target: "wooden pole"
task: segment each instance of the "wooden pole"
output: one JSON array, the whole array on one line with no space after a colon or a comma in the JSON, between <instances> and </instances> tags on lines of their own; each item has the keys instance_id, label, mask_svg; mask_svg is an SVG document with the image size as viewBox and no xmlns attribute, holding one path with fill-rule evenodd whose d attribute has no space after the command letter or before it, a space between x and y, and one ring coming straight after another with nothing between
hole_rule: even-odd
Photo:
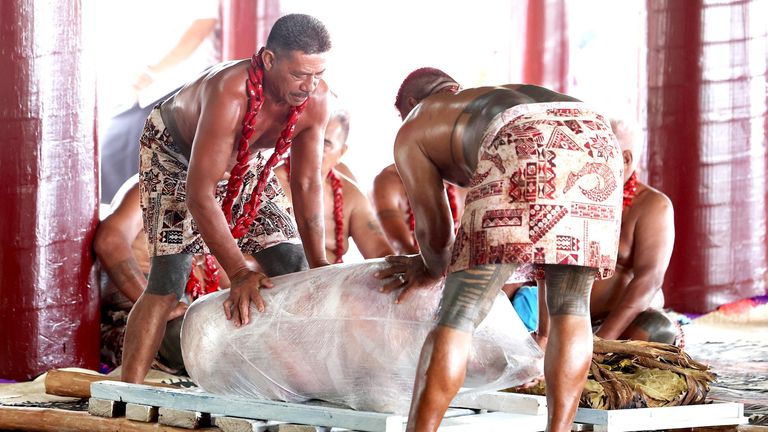
<instances>
[{"instance_id":1,"label":"wooden pole","mask_svg":"<svg viewBox=\"0 0 768 432\"><path fill-rule=\"evenodd\" d=\"M156 423L146 423L131 421L124 418L108 418L92 416L86 412L56 409L0 406L0 430L18 430L38 432L77 432L81 431L96 432L143 432L147 431L160 432L188 432L188 429L166 426ZM198 429L200 431L221 431L218 427Z\"/></svg>"},{"instance_id":2,"label":"wooden pole","mask_svg":"<svg viewBox=\"0 0 768 432\"><path fill-rule=\"evenodd\" d=\"M68 397L87 398L91 398L90 387L91 383L99 381L120 381L119 378L106 376L69 371L57 370L55 369L48 372L45 379L45 390L47 394ZM145 385L168 388L177 389L178 387L160 383L144 382Z\"/></svg>"}]
</instances>

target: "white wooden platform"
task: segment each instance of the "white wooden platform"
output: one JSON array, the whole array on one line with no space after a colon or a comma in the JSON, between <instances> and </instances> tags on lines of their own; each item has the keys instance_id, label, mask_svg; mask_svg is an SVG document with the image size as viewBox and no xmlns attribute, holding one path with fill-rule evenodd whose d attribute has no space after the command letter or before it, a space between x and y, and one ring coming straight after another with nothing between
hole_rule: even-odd
<instances>
[{"instance_id":1,"label":"white wooden platform","mask_svg":"<svg viewBox=\"0 0 768 432\"><path fill-rule=\"evenodd\" d=\"M397 415L323 406L260 400L210 394L202 392L161 388L127 383L102 381L91 384L91 397L96 401L108 401L158 407L187 411L191 413L206 413L214 417L222 416L317 426L339 428L357 431L380 432L401 432L405 430L405 417ZM447 432L494 431L507 431L512 426L519 432L533 432L544 431L546 424L546 416L499 412L487 413L477 413L473 410L452 408L446 415L439 430Z\"/></svg>"},{"instance_id":2,"label":"white wooden platform","mask_svg":"<svg viewBox=\"0 0 768 432\"><path fill-rule=\"evenodd\" d=\"M595 432L621 432L713 426L736 425L748 423L748 418L743 415L743 404L739 403L716 401L708 404L671 407L647 408L616 410L601 410L582 408L578 408L575 419L576 423L590 424Z\"/></svg>"},{"instance_id":3,"label":"white wooden platform","mask_svg":"<svg viewBox=\"0 0 768 432\"><path fill-rule=\"evenodd\" d=\"M639 431L747 424L749 419L743 414L743 403L714 401L708 404L671 407L627 409L621 410L605 410L578 408L574 421L574 430L592 430L596 432L628 432ZM546 416L547 409L546 398L542 396L529 395L501 392L492 392L470 397L457 397L451 405L456 407L477 408L510 413L538 414Z\"/></svg>"},{"instance_id":4,"label":"white wooden platform","mask_svg":"<svg viewBox=\"0 0 768 432\"><path fill-rule=\"evenodd\" d=\"M377 432L402 432L405 428L406 417L390 414L359 411L338 407L259 400L239 397L216 395L192 390L170 389L123 383L102 381L91 384L91 393L94 403L108 403L112 401L160 408L161 413L159 421L163 422L162 410L187 411L192 416L206 416L214 418L231 418L240 423L237 429L222 427L223 432L240 431L295 430L287 428L274 429L275 424L308 425L343 430ZM599 410L578 408L573 430L592 430L596 432L624 432L710 426L747 424L742 403L716 402L711 404L690 406L617 410ZM544 431L546 424L546 401L545 397L501 392L493 392L472 396L459 396L452 403L439 428L441 432L499 431L534 432ZM250 424L245 430L241 424Z\"/></svg>"}]
</instances>

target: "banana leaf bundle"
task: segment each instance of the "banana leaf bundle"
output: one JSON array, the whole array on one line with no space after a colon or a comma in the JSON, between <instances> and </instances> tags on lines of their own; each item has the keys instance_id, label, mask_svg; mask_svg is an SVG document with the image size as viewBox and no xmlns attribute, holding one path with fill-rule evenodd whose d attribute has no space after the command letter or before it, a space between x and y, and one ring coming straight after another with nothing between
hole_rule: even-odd
<instances>
[{"instance_id":1,"label":"banana leaf bundle","mask_svg":"<svg viewBox=\"0 0 768 432\"><path fill-rule=\"evenodd\" d=\"M715 380L716 375L710 371L708 366L694 360L681 349L669 344L641 341L623 341L605 340L595 337L594 342L593 355L587 381L580 399L580 407L600 409L620 409L688 405L704 403L709 390L709 384ZM546 395L546 385L543 381L532 387L525 389L520 387L506 390L511 392Z\"/></svg>"}]
</instances>

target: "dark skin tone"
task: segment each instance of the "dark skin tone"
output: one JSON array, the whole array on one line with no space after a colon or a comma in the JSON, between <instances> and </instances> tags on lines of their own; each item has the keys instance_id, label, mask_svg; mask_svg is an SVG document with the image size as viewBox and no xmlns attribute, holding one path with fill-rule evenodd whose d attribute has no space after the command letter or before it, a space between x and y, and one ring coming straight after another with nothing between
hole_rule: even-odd
<instances>
[{"instance_id":1,"label":"dark skin tone","mask_svg":"<svg viewBox=\"0 0 768 432\"><path fill-rule=\"evenodd\" d=\"M623 210L616 269L612 278L595 281L590 295L590 312L593 321L603 320L595 335L605 339L618 339L649 340L650 335L646 327L635 321L642 312L652 309L653 302L661 293L661 288L674 245L674 214L672 204L668 197L661 192L638 181L636 194L630 206ZM625 170L625 183L635 171L637 160L633 155L633 138L617 131L617 138L622 147ZM546 325L546 316L540 318L540 330L542 324ZM541 331L542 335L546 336L547 331Z\"/></svg>"},{"instance_id":2,"label":"dark skin tone","mask_svg":"<svg viewBox=\"0 0 768 432\"><path fill-rule=\"evenodd\" d=\"M513 85L467 89L455 94L439 93L441 87L458 85L446 78L437 78L427 88L433 88L432 95L423 100L409 113L397 136L395 147L395 162L413 208L416 222L416 234L421 250L420 255L388 257L389 267L379 272L377 277L386 281L383 291L402 289L397 302L405 301L413 290L425 287L444 275L448 266L454 238L452 217L446 201L443 180L461 186L468 186L477 165L477 156L482 137L489 123L496 114L518 104L555 101L577 101L570 97L536 86ZM545 358L545 375L553 390L548 393L548 431L570 431L579 395L585 381L592 350L592 338L588 314L581 309L588 309L588 291L573 292L571 283L551 287L547 295L548 304L566 304L575 299L583 306L576 310L558 307L551 314L547 351L557 353ZM408 431L433 431L437 429L448 405L462 384L472 335L446 326L438 326L430 334L423 348L415 385L408 425ZM472 102L483 95L492 96L480 109L470 108ZM400 273L405 274L405 283L392 276ZM566 363L568 368L556 367Z\"/></svg>"},{"instance_id":3,"label":"dark skin tone","mask_svg":"<svg viewBox=\"0 0 768 432\"><path fill-rule=\"evenodd\" d=\"M410 206L405 188L395 165L395 163L384 168L375 178L372 192L374 204L377 210L377 215L390 243L398 254L403 255L419 253L419 248L414 239L411 231L408 210ZM399 110L400 117L403 121L413 109L421 101L408 96ZM467 193L466 189L456 189L456 196L457 206L460 212L463 210L463 204ZM439 82L437 90L454 90L460 88L457 84L454 88Z\"/></svg>"},{"instance_id":4,"label":"dark skin tone","mask_svg":"<svg viewBox=\"0 0 768 432\"><path fill-rule=\"evenodd\" d=\"M123 196L118 195L113 202L114 211L99 224L94 239L94 247L103 269L108 273L111 283L133 303L139 299L147 285L147 279L145 275L149 272L149 257L146 236L143 231L143 223L140 205L138 183L135 183ZM167 317L168 321L184 314L188 305L183 302L178 302Z\"/></svg>"},{"instance_id":5,"label":"dark skin tone","mask_svg":"<svg viewBox=\"0 0 768 432\"><path fill-rule=\"evenodd\" d=\"M224 303L224 313L237 327L250 323L250 302L261 312L265 306L258 289L273 286L268 277L247 263L230 232L229 224L214 197L215 186L235 164L242 119L247 111L245 88L250 60L241 60L220 64L184 87L162 106L163 118L171 118L176 125L180 138L179 147L189 158L187 182L187 206L204 241L230 278L231 287L228 299ZM328 118L327 96L328 88L321 78L325 68L325 54L307 54L297 51L276 53L267 48L264 52L263 104L258 116L249 149L251 155L259 150L273 148L278 136L285 127L290 109L311 97L295 128L292 147L295 174L291 180L291 191L296 200L294 213L308 263L312 267L329 265L325 255L321 173L323 131ZM142 382L162 338L164 318L177 302L175 294L161 295L144 293L131 312L125 338L122 380L129 382Z\"/></svg>"},{"instance_id":6,"label":"dark skin tone","mask_svg":"<svg viewBox=\"0 0 768 432\"><path fill-rule=\"evenodd\" d=\"M638 315L650 308L655 296L659 294L673 249L674 241L674 214L672 204L668 197L661 192L638 181L636 194L631 205L623 211L617 262L615 275L608 279L597 281L593 286L591 298L591 311L593 319L604 320L595 335L606 339L640 339L647 340L648 336L646 332L632 324ZM630 177L636 164L632 153L631 138L621 133L617 133L617 138L622 146L625 168L625 182Z\"/></svg>"},{"instance_id":7,"label":"dark skin tone","mask_svg":"<svg viewBox=\"0 0 768 432\"><path fill-rule=\"evenodd\" d=\"M187 204L207 245L228 274L232 275L232 286L229 299L225 303L225 312L228 319L234 319L237 325L249 323L249 301L253 302L259 311L263 311L264 305L258 291L260 287L271 287L272 283L264 274L251 270L234 242L223 214L214 197L215 186L235 164L237 151L236 143L241 131L241 121L247 109L247 101L243 89L250 61L240 61L223 65L183 89L171 99L169 109L176 119L182 138L192 143L189 169ZM254 135L250 144L251 151L273 148L279 134L285 126L290 107L301 104L308 95L312 96L296 127L291 148L294 174L291 179L291 192L296 199L294 209L297 225L310 267L327 266L324 244L324 229L322 211L320 167L322 155L323 129L328 116L327 99L328 87L320 78L325 69L325 55L289 52L278 55L267 49L263 57L265 65L264 86L265 101L257 118Z\"/></svg>"},{"instance_id":8,"label":"dark skin tone","mask_svg":"<svg viewBox=\"0 0 768 432\"><path fill-rule=\"evenodd\" d=\"M350 235L365 259L383 257L394 253L388 242L377 220L369 201L354 181L337 169L336 174L342 185L342 193L344 202L343 225L344 251L348 250L348 239ZM340 165L339 160L347 150L346 135L338 120L331 118L325 130L322 178L327 178L329 172ZM333 190L329 179L324 181L323 190L326 234L326 255L330 261L335 262L336 241L335 232L334 199ZM282 185L288 184L288 174L284 165L274 171Z\"/></svg>"},{"instance_id":9,"label":"dark skin tone","mask_svg":"<svg viewBox=\"0 0 768 432\"><path fill-rule=\"evenodd\" d=\"M410 206L405 188L394 164L385 167L375 178L372 195L374 204L377 210L377 216L385 232L390 243L399 255L414 254L419 252L418 245L414 242L413 235L410 229L407 210ZM462 188L456 188L456 207L461 211L467 190Z\"/></svg>"},{"instance_id":10,"label":"dark skin tone","mask_svg":"<svg viewBox=\"0 0 768 432\"><path fill-rule=\"evenodd\" d=\"M377 210L377 215L390 243L398 254L413 254L418 253L418 248L413 239L407 219L407 210L409 206L405 189L394 164L383 169L374 179L373 194L373 201Z\"/></svg>"}]
</instances>

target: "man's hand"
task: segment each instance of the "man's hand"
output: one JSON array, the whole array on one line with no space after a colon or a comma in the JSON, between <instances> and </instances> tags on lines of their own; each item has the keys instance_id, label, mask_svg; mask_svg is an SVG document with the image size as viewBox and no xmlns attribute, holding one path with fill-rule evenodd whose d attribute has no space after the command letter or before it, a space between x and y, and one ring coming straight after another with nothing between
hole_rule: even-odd
<instances>
[{"instance_id":1,"label":"man's hand","mask_svg":"<svg viewBox=\"0 0 768 432\"><path fill-rule=\"evenodd\" d=\"M259 292L259 288L270 288L274 286L269 278L262 273L246 269L235 273L230 279L231 285L228 299L223 304L225 313L227 320L234 319L235 326L247 325L250 321L250 302L253 302L259 312L265 311L265 304Z\"/></svg>"},{"instance_id":2,"label":"man's hand","mask_svg":"<svg viewBox=\"0 0 768 432\"><path fill-rule=\"evenodd\" d=\"M389 293L402 287L402 291L398 296L395 303L399 304L407 298L413 290L430 287L438 280L429 274L421 254L415 255L394 255L385 257L388 266L381 270L377 271L374 275L377 279L384 280L389 280L382 287L380 291L384 293Z\"/></svg>"},{"instance_id":3,"label":"man's hand","mask_svg":"<svg viewBox=\"0 0 768 432\"><path fill-rule=\"evenodd\" d=\"M177 304L171 311L168 317L167 321L170 321L178 317L183 316L188 308L188 305L185 303L180 301Z\"/></svg>"}]
</instances>

